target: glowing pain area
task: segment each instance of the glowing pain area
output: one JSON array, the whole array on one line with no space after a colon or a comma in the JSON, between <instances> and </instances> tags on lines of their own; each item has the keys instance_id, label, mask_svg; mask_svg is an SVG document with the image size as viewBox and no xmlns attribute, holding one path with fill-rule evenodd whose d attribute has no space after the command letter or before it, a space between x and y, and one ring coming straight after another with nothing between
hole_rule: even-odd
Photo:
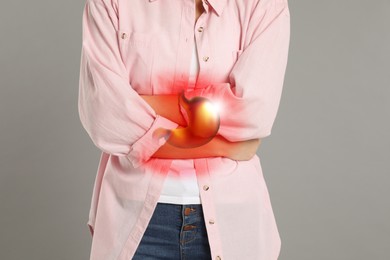
<instances>
[{"instance_id":1,"label":"glowing pain area","mask_svg":"<svg viewBox=\"0 0 390 260\"><path fill-rule=\"evenodd\" d=\"M182 148L192 148L204 145L213 139L218 132L220 124L220 119L219 112L220 106L211 102L209 99L199 96L188 99L182 93L179 97L179 104L183 110L183 115L187 121L187 125L185 128L169 129L160 128L156 129L153 135L156 138L164 137L168 143L174 146Z\"/></svg>"}]
</instances>

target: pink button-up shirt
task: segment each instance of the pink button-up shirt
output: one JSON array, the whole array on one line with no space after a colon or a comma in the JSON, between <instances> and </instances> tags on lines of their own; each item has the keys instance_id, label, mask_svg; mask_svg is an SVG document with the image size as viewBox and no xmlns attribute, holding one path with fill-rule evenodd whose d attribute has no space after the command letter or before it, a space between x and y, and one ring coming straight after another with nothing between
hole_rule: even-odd
<instances>
[{"instance_id":1,"label":"pink button-up shirt","mask_svg":"<svg viewBox=\"0 0 390 260\"><path fill-rule=\"evenodd\" d=\"M134 254L156 206L166 175L173 160L150 158L165 141L156 141L151 137L154 130L160 127L171 129L176 128L177 124L157 114L139 95L177 94L184 89L187 97L201 95L220 103L222 107L220 114L221 123L219 134L231 141L238 141L269 136L276 116L281 96L288 54L290 31L290 17L287 0L209 0L203 2L205 11L195 23L195 5L193 0L86 0L82 21L82 42L79 90L79 115L83 126L93 142L102 151L94 186L88 222L92 238L90 260L130 260ZM221 157L194 159L206 226L213 259L231 260L248 259L271 260L278 258L281 243L259 157L255 155L250 161L237 161ZM194 35L197 43L200 66L199 75L194 90L187 88Z\"/></svg>"}]
</instances>

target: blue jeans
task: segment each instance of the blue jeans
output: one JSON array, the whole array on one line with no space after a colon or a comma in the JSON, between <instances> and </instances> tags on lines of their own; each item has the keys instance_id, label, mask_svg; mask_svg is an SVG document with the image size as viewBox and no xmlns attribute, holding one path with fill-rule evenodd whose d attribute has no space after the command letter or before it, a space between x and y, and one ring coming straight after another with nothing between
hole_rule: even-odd
<instances>
[{"instance_id":1,"label":"blue jeans","mask_svg":"<svg viewBox=\"0 0 390 260\"><path fill-rule=\"evenodd\" d=\"M158 202L155 210L139 245L132 260L211 260L211 255L203 213L202 204L189 204L183 205Z\"/></svg>"}]
</instances>

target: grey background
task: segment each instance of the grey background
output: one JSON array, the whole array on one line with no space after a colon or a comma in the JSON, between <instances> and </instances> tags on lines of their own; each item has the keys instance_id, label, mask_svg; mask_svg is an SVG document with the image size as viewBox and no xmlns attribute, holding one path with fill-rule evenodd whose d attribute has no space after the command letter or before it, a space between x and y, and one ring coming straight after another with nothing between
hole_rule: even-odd
<instances>
[{"instance_id":1,"label":"grey background","mask_svg":"<svg viewBox=\"0 0 390 260\"><path fill-rule=\"evenodd\" d=\"M259 151L282 241L281 260L343 260L390 259L390 209L389 205L390 113L390 2L386 0L365 1L359 0L289 1L292 28L289 60L281 103L271 136L263 140ZM0 58L0 166L0 259L57 259L88 259L91 239L86 224L94 180L100 153L93 145L81 126L77 112L78 81L81 40L81 15L84 1L5 1L0 10Z\"/></svg>"}]
</instances>

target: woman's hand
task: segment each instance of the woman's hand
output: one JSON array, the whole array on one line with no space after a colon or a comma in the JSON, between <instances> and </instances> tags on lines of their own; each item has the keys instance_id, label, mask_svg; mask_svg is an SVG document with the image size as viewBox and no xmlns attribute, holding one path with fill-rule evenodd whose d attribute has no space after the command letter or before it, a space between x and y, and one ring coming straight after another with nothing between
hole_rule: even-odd
<instances>
[{"instance_id":1,"label":"woman's hand","mask_svg":"<svg viewBox=\"0 0 390 260\"><path fill-rule=\"evenodd\" d=\"M250 160L255 154L261 143L261 139L253 139L251 140L244 141L238 142L230 142L227 144L228 148L226 150L227 153L225 157L227 157L231 159L240 161L245 160Z\"/></svg>"}]
</instances>

